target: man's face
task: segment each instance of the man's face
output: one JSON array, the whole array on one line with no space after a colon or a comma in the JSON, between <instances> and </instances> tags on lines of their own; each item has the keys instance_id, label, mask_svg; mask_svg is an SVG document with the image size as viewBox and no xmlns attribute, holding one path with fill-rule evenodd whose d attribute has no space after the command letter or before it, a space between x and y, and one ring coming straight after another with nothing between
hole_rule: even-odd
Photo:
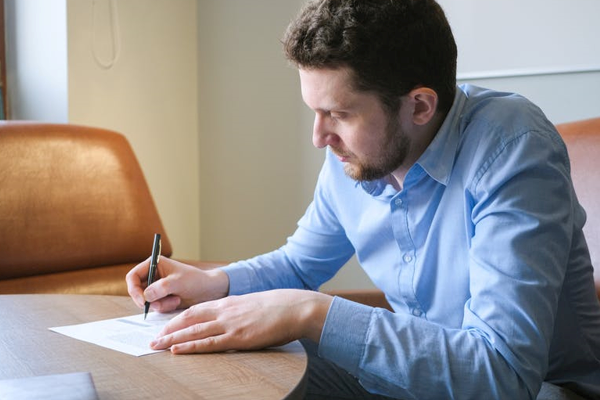
<instances>
[{"instance_id":1,"label":"man's face","mask_svg":"<svg viewBox=\"0 0 600 400\"><path fill-rule=\"evenodd\" d=\"M301 90L304 101L315 113L313 132L313 144L318 148L329 146L332 151L344 164L345 171L351 178L359 181L379 179L385 177L400 167L407 157L410 145L410 141L400 127L399 112L389 116L376 94L356 91L351 84L351 74L346 68L338 69L300 69Z\"/></svg>"}]
</instances>

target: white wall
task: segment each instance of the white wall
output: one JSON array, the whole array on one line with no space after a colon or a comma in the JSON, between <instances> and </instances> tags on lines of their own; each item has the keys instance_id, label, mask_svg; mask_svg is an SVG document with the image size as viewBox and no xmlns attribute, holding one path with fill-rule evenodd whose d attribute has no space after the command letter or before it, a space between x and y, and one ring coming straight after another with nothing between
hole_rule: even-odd
<instances>
[{"instance_id":1,"label":"white wall","mask_svg":"<svg viewBox=\"0 0 600 400\"><path fill-rule=\"evenodd\" d=\"M13 119L37 119L52 122L68 122L67 105L68 100L67 77L67 40L66 17L66 0L5 0L6 45L7 61L7 95L10 100L10 112Z\"/></svg>"},{"instance_id":2,"label":"white wall","mask_svg":"<svg viewBox=\"0 0 600 400\"><path fill-rule=\"evenodd\" d=\"M459 83L467 82L481 86L500 90L521 93L539 106L554 124L600 116L600 70L596 72L580 72L536 75L528 76L511 76L482 79L462 79Z\"/></svg>"},{"instance_id":3,"label":"white wall","mask_svg":"<svg viewBox=\"0 0 600 400\"><path fill-rule=\"evenodd\" d=\"M600 37L600 26L597 19L600 14L600 2L593 0L438 0L444 9L451 24L460 51L458 63L459 74L466 74L470 75L494 72L519 71L562 70L600 68L600 43L593 39Z\"/></svg>"},{"instance_id":4,"label":"white wall","mask_svg":"<svg viewBox=\"0 0 600 400\"><path fill-rule=\"evenodd\" d=\"M597 17L600 13L600 2L591 0L553 1L541 0L438 0L444 9L450 22L459 49L458 66L459 83L467 82L500 90L517 92L526 96L540 106L554 123L593 117L600 115L600 41L600 26L597 22Z\"/></svg>"}]
</instances>

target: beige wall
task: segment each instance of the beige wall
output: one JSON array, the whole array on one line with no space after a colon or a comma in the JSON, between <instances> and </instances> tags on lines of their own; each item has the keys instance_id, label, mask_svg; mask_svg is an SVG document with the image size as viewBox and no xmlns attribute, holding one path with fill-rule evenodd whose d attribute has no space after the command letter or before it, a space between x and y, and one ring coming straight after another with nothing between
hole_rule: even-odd
<instances>
[{"instance_id":1,"label":"beige wall","mask_svg":"<svg viewBox=\"0 0 600 400\"><path fill-rule=\"evenodd\" d=\"M197 71L197 4L195 0L117 0L118 31L111 30L109 0L97 0L95 11L91 1L68 0L68 66L69 122L98 126L119 131L129 139L142 166L167 232L173 244L175 257L198 258L200 237L199 157ZM92 52L92 27L94 27L95 47L100 63L107 63L113 55L113 32L122 50L112 68L106 69L96 62Z\"/></svg>"},{"instance_id":2,"label":"beige wall","mask_svg":"<svg viewBox=\"0 0 600 400\"><path fill-rule=\"evenodd\" d=\"M300 1L228 0L224 1L200 0L198 10L199 42L199 119L201 150L200 157L202 210L201 251L204 258L226 260L237 260L279 247L293 231L296 223L312 196L304 190L312 183L316 170L305 159L319 153L312 148L310 132L304 129L297 71L286 63L279 41L289 19L296 11Z\"/></svg>"}]
</instances>

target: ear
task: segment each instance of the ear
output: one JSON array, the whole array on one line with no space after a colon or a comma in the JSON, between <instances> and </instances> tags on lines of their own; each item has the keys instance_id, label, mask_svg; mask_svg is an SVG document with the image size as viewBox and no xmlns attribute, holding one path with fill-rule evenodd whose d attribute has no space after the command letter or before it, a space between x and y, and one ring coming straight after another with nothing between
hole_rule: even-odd
<instances>
[{"instance_id":1,"label":"ear","mask_svg":"<svg viewBox=\"0 0 600 400\"><path fill-rule=\"evenodd\" d=\"M420 87L412 90L408 95L408 96L413 105L412 110L412 120L415 125L425 125L433 118L437 110L438 96L434 90L426 87Z\"/></svg>"}]
</instances>

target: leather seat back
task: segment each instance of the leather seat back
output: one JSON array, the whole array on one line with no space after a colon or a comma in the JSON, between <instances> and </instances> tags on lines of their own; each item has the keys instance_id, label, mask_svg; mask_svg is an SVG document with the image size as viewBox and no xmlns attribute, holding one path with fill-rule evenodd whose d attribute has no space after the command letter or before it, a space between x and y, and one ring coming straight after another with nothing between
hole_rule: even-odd
<instances>
[{"instance_id":1,"label":"leather seat back","mask_svg":"<svg viewBox=\"0 0 600 400\"><path fill-rule=\"evenodd\" d=\"M142 261L150 255L154 233L162 233L163 255L170 256L172 250L139 164L126 138L118 133L102 129L65 124L54 124L13 121L0 122L0 280Z\"/></svg>"},{"instance_id":2,"label":"leather seat back","mask_svg":"<svg viewBox=\"0 0 600 400\"><path fill-rule=\"evenodd\" d=\"M557 128L567 146L571 164L571 173L578 198L587 213L587 221L584 229L591 256L597 293L600 299L600 118L596 118L574 122L559 124Z\"/></svg>"}]
</instances>

